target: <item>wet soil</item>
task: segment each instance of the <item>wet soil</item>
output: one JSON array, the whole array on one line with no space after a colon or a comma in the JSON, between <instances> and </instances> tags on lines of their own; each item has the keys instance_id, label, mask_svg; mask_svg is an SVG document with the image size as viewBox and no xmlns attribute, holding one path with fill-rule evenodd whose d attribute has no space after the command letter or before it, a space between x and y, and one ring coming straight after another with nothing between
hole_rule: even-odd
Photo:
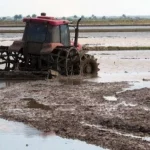
<instances>
[{"instance_id":1,"label":"wet soil","mask_svg":"<svg viewBox=\"0 0 150 150\"><path fill-rule=\"evenodd\" d=\"M42 81L29 81L25 83L16 83L6 88L0 89L0 116L3 118L23 122L40 130L46 132L55 132L56 135L67 138L77 139L106 148L117 150L127 150L131 149L142 150L146 150L150 149L150 89L146 88L137 90L121 92L123 88L127 88L129 86L127 82L111 83L97 83L85 82L81 80L73 78L71 80L67 78L60 78L62 79L57 79ZM106 96L113 96L118 99L115 101L110 101L105 99Z\"/></svg>"},{"instance_id":2,"label":"wet soil","mask_svg":"<svg viewBox=\"0 0 150 150\"><path fill-rule=\"evenodd\" d=\"M149 51L125 51L120 52L116 51L110 52L88 52L95 56L98 60L100 71L97 78L84 80L83 77L76 77L64 78L60 77L57 79L41 81L25 81L20 83L14 82L11 83L7 82L1 86L7 86L7 88L0 89L0 115L2 118L19 121L25 123L42 131L46 134L50 132L55 133L55 134L64 138L78 139L105 148L116 150L128 150L139 149L150 150L150 144L150 89L147 88L150 87L150 75L149 68L150 58ZM129 90L128 88L133 84L134 84ZM122 81L130 81L129 83ZM102 83L95 83L100 82ZM112 83L105 83L110 82Z\"/></svg>"}]
</instances>

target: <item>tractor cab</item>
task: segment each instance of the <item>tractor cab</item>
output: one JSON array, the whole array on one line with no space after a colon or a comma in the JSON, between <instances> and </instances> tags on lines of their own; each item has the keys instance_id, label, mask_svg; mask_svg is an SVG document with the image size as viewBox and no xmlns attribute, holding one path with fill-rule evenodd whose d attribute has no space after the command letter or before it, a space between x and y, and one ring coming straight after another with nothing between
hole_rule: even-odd
<instances>
[{"instance_id":1,"label":"tractor cab","mask_svg":"<svg viewBox=\"0 0 150 150\"><path fill-rule=\"evenodd\" d=\"M68 25L69 21L59 20L57 20L51 17L44 17L40 16L42 17L32 18L26 18L22 21L26 22L25 32L24 33L23 40L26 42L30 42L47 43L61 43L65 46L70 46L70 36L69 27Z\"/></svg>"},{"instance_id":2,"label":"tractor cab","mask_svg":"<svg viewBox=\"0 0 150 150\"><path fill-rule=\"evenodd\" d=\"M67 46L67 47L71 45L70 42L70 36L69 25L69 21L63 20L59 20L52 17L46 17L44 13L42 13L40 17L34 18L24 18L24 20L22 21L26 22L26 25L23 37L23 42L24 40L25 46L24 51L27 52L31 54L40 54L40 53L44 45L44 47L48 45L51 46L51 52L55 47L60 46Z\"/></svg>"},{"instance_id":3,"label":"tractor cab","mask_svg":"<svg viewBox=\"0 0 150 150\"><path fill-rule=\"evenodd\" d=\"M23 20L26 24L22 40L16 41L9 47L4 46L0 47L0 59L1 63L4 67L3 71L12 71L16 70L34 72L32 71L44 72L42 71L50 72L54 71L61 75L66 75L64 76L73 75L86 74L92 75L97 74L98 69L98 65L96 61L93 56L84 53L78 43L78 29L81 18L77 21L77 24L75 30L75 37L74 42L70 42L69 21L56 19L52 17L47 17L45 13L42 13L42 15L36 18L25 18Z\"/></svg>"}]
</instances>

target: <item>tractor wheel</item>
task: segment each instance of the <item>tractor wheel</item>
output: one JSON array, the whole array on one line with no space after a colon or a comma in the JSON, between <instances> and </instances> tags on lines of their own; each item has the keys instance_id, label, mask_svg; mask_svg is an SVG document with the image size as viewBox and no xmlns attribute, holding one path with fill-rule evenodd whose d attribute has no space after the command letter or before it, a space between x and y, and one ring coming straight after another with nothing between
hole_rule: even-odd
<instances>
[{"instance_id":1,"label":"tractor wheel","mask_svg":"<svg viewBox=\"0 0 150 150\"><path fill-rule=\"evenodd\" d=\"M95 57L87 54L84 54L81 58L81 68L80 72L81 70L81 75L86 76L90 75L91 76L97 76L97 74L99 70L98 65L100 64L97 63L97 59L93 58Z\"/></svg>"},{"instance_id":2,"label":"tractor wheel","mask_svg":"<svg viewBox=\"0 0 150 150\"><path fill-rule=\"evenodd\" d=\"M7 49L2 50L4 49L2 49L0 52L0 71L9 71L9 63L10 65L9 60L9 53Z\"/></svg>"},{"instance_id":3,"label":"tractor wheel","mask_svg":"<svg viewBox=\"0 0 150 150\"><path fill-rule=\"evenodd\" d=\"M67 55L66 67L67 69L67 75L75 75L80 74L80 56L77 50L78 49L72 48L70 48Z\"/></svg>"},{"instance_id":4,"label":"tractor wheel","mask_svg":"<svg viewBox=\"0 0 150 150\"><path fill-rule=\"evenodd\" d=\"M9 52L8 49L3 49L5 50L1 49L3 50L0 49L0 66L1 64L0 69L2 71L11 71L15 70L17 64L18 58L18 53L16 52Z\"/></svg>"},{"instance_id":5,"label":"tractor wheel","mask_svg":"<svg viewBox=\"0 0 150 150\"><path fill-rule=\"evenodd\" d=\"M75 48L72 48L68 49L61 49L59 50L57 56L58 54L57 63L57 68L58 72L62 75L68 76L69 75L75 75L80 74L80 56L78 52Z\"/></svg>"}]
</instances>

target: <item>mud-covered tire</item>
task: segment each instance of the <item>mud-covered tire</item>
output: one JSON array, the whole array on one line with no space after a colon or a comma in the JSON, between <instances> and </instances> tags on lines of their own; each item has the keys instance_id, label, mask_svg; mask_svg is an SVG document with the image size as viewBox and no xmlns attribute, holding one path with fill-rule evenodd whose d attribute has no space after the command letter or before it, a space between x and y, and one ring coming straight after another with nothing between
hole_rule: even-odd
<instances>
[{"instance_id":1,"label":"mud-covered tire","mask_svg":"<svg viewBox=\"0 0 150 150\"><path fill-rule=\"evenodd\" d=\"M81 75L86 76L90 76L88 75L93 76L97 76L99 70L98 65L100 64L97 63L97 59L93 58L95 57L87 54L84 54L81 59Z\"/></svg>"},{"instance_id":2,"label":"mud-covered tire","mask_svg":"<svg viewBox=\"0 0 150 150\"><path fill-rule=\"evenodd\" d=\"M60 73L58 74L66 76L75 75L79 75L80 73L80 55L77 50L78 49L74 48L70 47L72 48L63 48L56 50L58 51L57 53L57 57L56 64L57 68L56 70Z\"/></svg>"}]
</instances>

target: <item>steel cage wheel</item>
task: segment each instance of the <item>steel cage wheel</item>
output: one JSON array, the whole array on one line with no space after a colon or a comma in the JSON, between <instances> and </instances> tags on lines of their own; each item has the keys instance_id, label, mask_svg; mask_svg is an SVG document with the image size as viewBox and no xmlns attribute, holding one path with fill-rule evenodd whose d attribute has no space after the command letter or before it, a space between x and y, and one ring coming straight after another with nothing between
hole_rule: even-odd
<instances>
[{"instance_id":1,"label":"steel cage wheel","mask_svg":"<svg viewBox=\"0 0 150 150\"><path fill-rule=\"evenodd\" d=\"M89 75L93 76L97 76L98 71L99 71L98 67L99 63L98 65L96 58L95 60L94 57L87 54L86 54L82 57L81 66L81 73L80 71L81 75L85 76Z\"/></svg>"}]
</instances>

